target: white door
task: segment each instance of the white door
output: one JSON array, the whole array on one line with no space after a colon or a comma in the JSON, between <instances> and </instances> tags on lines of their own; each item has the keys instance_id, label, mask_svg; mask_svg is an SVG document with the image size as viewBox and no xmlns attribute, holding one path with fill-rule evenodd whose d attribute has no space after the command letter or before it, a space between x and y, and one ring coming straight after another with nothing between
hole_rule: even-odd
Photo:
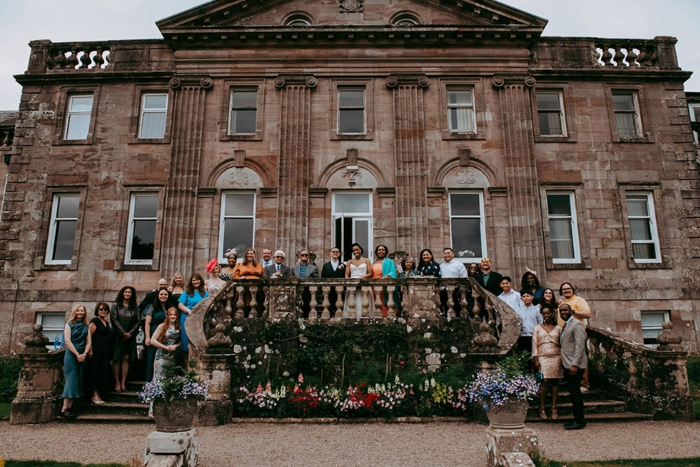
<instances>
[{"instance_id":1,"label":"white door","mask_svg":"<svg viewBox=\"0 0 700 467\"><path fill-rule=\"evenodd\" d=\"M364 256L371 259L373 255L372 214L372 203L371 192L339 192L333 194L333 247L340 247L344 261L351 259L351 245L356 242L364 248Z\"/></svg>"}]
</instances>

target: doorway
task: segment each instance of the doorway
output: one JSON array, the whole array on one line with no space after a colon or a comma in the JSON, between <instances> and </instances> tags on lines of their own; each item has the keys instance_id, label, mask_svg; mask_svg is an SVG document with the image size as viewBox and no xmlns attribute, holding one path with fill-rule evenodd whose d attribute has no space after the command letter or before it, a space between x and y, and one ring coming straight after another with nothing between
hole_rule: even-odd
<instances>
[{"instance_id":1,"label":"doorway","mask_svg":"<svg viewBox=\"0 0 700 467\"><path fill-rule=\"evenodd\" d=\"M351 245L358 242L363 248L365 257L372 259L373 254L372 215L372 192L335 192L333 196L332 206L333 218L332 246L340 248L344 262L352 258Z\"/></svg>"}]
</instances>

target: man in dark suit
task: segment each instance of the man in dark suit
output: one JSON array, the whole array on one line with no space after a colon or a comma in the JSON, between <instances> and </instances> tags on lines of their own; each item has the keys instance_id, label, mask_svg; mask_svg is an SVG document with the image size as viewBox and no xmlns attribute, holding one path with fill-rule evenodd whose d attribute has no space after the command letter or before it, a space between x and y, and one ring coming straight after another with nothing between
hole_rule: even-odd
<instances>
[{"instance_id":1,"label":"man in dark suit","mask_svg":"<svg viewBox=\"0 0 700 467\"><path fill-rule=\"evenodd\" d=\"M502 275L492 270L492 265L490 259L486 258L482 258L481 263L481 271L477 273L476 278L477 281L482 287L490 292L497 297L503 292L500 286L502 279Z\"/></svg>"},{"instance_id":2,"label":"man in dark suit","mask_svg":"<svg viewBox=\"0 0 700 467\"><path fill-rule=\"evenodd\" d=\"M585 428L586 424L584 417L584 404L580 386L582 377L587 366L588 360L585 349L586 343L586 334L585 325L573 317L572 308L567 304L562 304L559 309L561 319L565 322L561 335L561 355L565 378L569 388L573 407L574 421L569 424L564 424L565 430L573 430Z\"/></svg>"},{"instance_id":3,"label":"man in dark suit","mask_svg":"<svg viewBox=\"0 0 700 467\"><path fill-rule=\"evenodd\" d=\"M321 274L321 278L345 278L345 266L340 259L341 253L339 248L335 247L330 250L331 260L322 266ZM336 310L336 305L338 294L335 287L332 287L329 294L330 305L329 310L332 317ZM337 287L342 295L342 287Z\"/></svg>"},{"instance_id":4,"label":"man in dark suit","mask_svg":"<svg viewBox=\"0 0 700 467\"><path fill-rule=\"evenodd\" d=\"M264 268L264 279L287 277L291 276L291 269L287 266L283 264L285 258L285 254L282 250L277 250L274 254L274 263Z\"/></svg>"},{"instance_id":5,"label":"man in dark suit","mask_svg":"<svg viewBox=\"0 0 700 467\"><path fill-rule=\"evenodd\" d=\"M309 250L304 249L299 252L298 258L300 262L295 265L292 269L292 274L299 279L319 278L317 267L309 262L310 256ZM302 294L302 310L304 318L308 318L311 309L310 305L311 295L310 291L308 287L304 287Z\"/></svg>"}]
</instances>

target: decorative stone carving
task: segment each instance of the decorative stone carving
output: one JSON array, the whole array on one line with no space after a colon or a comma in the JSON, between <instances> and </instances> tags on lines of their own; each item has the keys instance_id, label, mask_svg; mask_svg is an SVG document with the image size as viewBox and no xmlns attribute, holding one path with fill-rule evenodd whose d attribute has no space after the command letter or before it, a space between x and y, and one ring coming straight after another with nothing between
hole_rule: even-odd
<instances>
[{"instance_id":1,"label":"decorative stone carving","mask_svg":"<svg viewBox=\"0 0 700 467\"><path fill-rule=\"evenodd\" d=\"M33 333L26 337L24 341L25 349L25 353L46 353L49 351L46 347L49 343L49 339L42 334L43 326L39 324L35 324L33 327Z\"/></svg>"},{"instance_id":2,"label":"decorative stone carving","mask_svg":"<svg viewBox=\"0 0 700 467\"><path fill-rule=\"evenodd\" d=\"M355 13L363 11L363 4L364 0L339 0L339 11L342 13Z\"/></svg>"},{"instance_id":3,"label":"decorative stone carving","mask_svg":"<svg viewBox=\"0 0 700 467\"><path fill-rule=\"evenodd\" d=\"M472 185L476 183L476 177L473 170L467 170L465 171L461 171L457 172L456 182L461 185Z\"/></svg>"},{"instance_id":4,"label":"decorative stone carving","mask_svg":"<svg viewBox=\"0 0 700 467\"><path fill-rule=\"evenodd\" d=\"M493 87L498 88L502 88L505 84L505 80L503 77L499 76L494 76L492 79L492 83Z\"/></svg>"},{"instance_id":5,"label":"decorative stone carving","mask_svg":"<svg viewBox=\"0 0 700 467\"><path fill-rule=\"evenodd\" d=\"M474 343L479 347L495 347L498 343L497 338L491 334L491 328L488 323L482 322L479 326L479 335L474 338Z\"/></svg>"},{"instance_id":6,"label":"decorative stone carving","mask_svg":"<svg viewBox=\"0 0 700 467\"><path fill-rule=\"evenodd\" d=\"M658 336L657 335L656 341L659 345L657 349L663 351L683 351L683 347L680 345L683 339L677 335L673 331L673 324L669 321L662 323L663 332Z\"/></svg>"},{"instance_id":7,"label":"decorative stone carving","mask_svg":"<svg viewBox=\"0 0 700 467\"><path fill-rule=\"evenodd\" d=\"M349 186L354 188L360 179L362 175L358 168L352 168L348 167L343 177L348 181Z\"/></svg>"},{"instance_id":8,"label":"decorative stone carving","mask_svg":"<svg viewBox=\"0 0 700 467\"><path fill-rule=\"evenodd\" d=\"M532 88L536 85L536 81L534 77L530 76L524 76L520 75L512 76L497 76L492 77L492 83L493 87L498 89L503 87L508 84L514 85L523 84L528 87Z\"/></svg>"},{"instance_id":9,"label":"decorative stone carving","mask_svg":"<svg viewBox=\"0 0 700 467\"><path fill-rule=\"evenodd\" d=\"M446 187L464 187L464 186L485 188L489 186L489 181L485 174L476 168L472 167L457 166L449 170L446 174L441 184Z\"/></svg>"},{"instance_id":10,"label":"decorative stone carving","mask_svg":"<svg viewBox=\"0 0 700 467\"><path fill-rule=\"evenodd\" d=\"M169 83L169 85L171 88L172 89L177 89L180 87L181 83L180 79L176 78L172 78Z\"/></svg>"},{"instance_id":11,"label":"decorative stone carving","mask_svg":"<svg viewBox=\"0 0 700 467\"><path fill-rule=\"evenodd\" d=\"M242 170L230 171L228 175L228 180L231 185L237 186L241 186L245 187L249 186L250 182L248 174Z\"/></svg>"},{"instance_id":12,"label":"decorative stone carving","mask_svg":"<svg viewBox=\"0 0 700 467\"><path fill-rule=\"evenodd\" d=\"M216 334L207 341L209 348L216 347L229 347L232 345L232 341L229 337L224 334L226 327L224 324L218 324L215 329Z\"/></svg>"},{"instance_id":13,"label":"decorative stone carving","mask_svg":"<svg viewBox=\"0 0 700 467\"><path fill-rule=\"evenodd\" d=\"M371 172L362 167L343 166L332 174L329 178L326 184L326 188L333 189L346 189L349 187L358 188L373 189L379 187L379 183Z\"/></svg>"},{"instance_id":14,"label":"decorative stone carving","mask_svg":"<svg viewBox=\"0 0 700 467\"><path fill-rule=\"evenodd\" d=\"M288 85L299 85L304 84L309 88L313 88L317 87L318 83L318 79L313 76L305 76L292 75L288 76L279 76L274 79L273 83L276 88L280 89Z\"/></svg>"},{"instance_id":15,"label":"decorative stone carving","mask_svg":"<svg viewBox=\"0 0 700 467\"><path fill-rule=\"evenodd\" d=\"M184 86L195 86L207 90L213 87L213 81L211 77L207 76L203 76L183 76L175 77L170 80L169 85L171 89L176 90Z\"/></svg>"},{"instance_id":16,"label":"decorative stone carving","mask_svg":"<svg viewBox=\"0 0 700 467\"><path fill-rule=\"evenodd\" d=\"M414 75L404 76L393 75L386 78L386 86L391 89L393 89L400 85L417 85L422 88L428 88L430 84L430 80L425 76L416 76Z\"/></svg>"},{"instance_id":17,"label":"decorative stone carving","mask_svg":"<svg viewBox=\"0 0 700 467\"><path fill-rule=\"evenodd\" d=\"M245 167L241 168L237 167L232 167L225 170L218 178L216 184L217 188L245 188L249 189L260 188L263 186L262 178L252 169Z\"/></svg>"}]
</instances>

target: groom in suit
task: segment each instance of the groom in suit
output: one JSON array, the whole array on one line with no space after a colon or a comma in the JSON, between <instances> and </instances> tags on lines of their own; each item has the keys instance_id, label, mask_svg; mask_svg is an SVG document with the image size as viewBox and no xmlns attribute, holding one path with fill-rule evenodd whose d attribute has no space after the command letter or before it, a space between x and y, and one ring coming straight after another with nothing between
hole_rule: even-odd
<instances>
[{"instance_id":1,"label":"groom in suit","mask_svg":"<svg viewBox=\"0 0 700 467\"><path fill-rule=\"evenodd\" d=\"M274 263L264 268L264 279L287 277L291 276L291 269L287 266L283 264L285 258L285 254L282 250L277 250L274 255Z\"/></svg>"},{"instance_id":2,"label":"groom in suit","mask_svg":"<svg viewBox=\"0 0 700 467\"><path fill-rule=\"evenodd\" d=\"M331 260L323 265L321 272L321 278L345 278L345 266L340 259L341 253L339 248L333 247L330 251ZM330 305L329 310L332 316L336 310L336 302L339 294L336 292L336 287L332 287L329 296ZM338 287L338 289L342 295L343 287Z\"/></svg>"},{"instance_id":3,"label":"groom in suit","mask_svg":"<svg viewBox=\"0 0 700 467\"><path fill-rule=\"evenodd\" d=\"M587 367L588 361L585 349L586 343L586 334L585 325L573 317L572 308L567 304L562 304L559 309L561 318L565 323L561 335L561 356L564 373L570 392L573 408L574 419L573 423L564 425L566 430L575 430L584 428L586 424L584 417L584 404L580 386L584 371Z\"/></svg>"}]
</instances>

